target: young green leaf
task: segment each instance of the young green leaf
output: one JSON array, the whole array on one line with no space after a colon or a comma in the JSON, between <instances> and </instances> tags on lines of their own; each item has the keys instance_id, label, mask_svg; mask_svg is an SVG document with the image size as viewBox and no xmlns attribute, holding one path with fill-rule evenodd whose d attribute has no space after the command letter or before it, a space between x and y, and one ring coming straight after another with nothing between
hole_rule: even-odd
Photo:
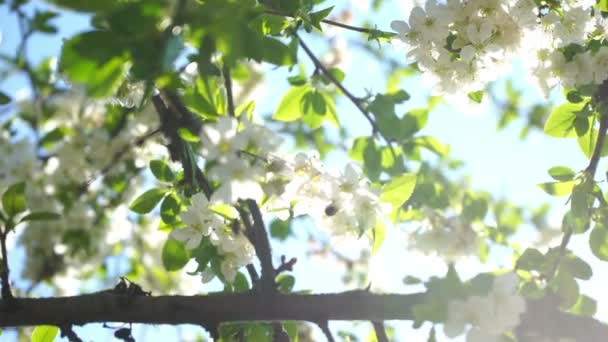
<instances>
[{"instance_id":1,"label":"young green leaf","mask_svg":"<svg viewBox=\"0 0 608 342\"><path fill-rule=\"evenodd\" d=\"M36 327L33 332L31 338L31 342L50 342L54 341L59 331L59 328L55 326L42 325Z\"/></svg>"},{"instance_id":2,"label":"young green leaf","mask_svg":"<svg viewBox=\"0 0 608 342\"><path fill-rule=\"evenodd\" d=\"M4 211L9 217L13 217L13 216L22 212L26 210L25 187L25 182L21 182L12 185L5 191L2 197L2 203Z\"/></svg>"},{"instance_id":3,"label":"young green leaf","mask_svg":"<svg viewBox=\"0 0 608 342\"><path fill-rule=\"evenodd\" d=\"M169 193L164 199L161 204L161 217L162 221L168 224L172 224L178 221L178 216L180 212L180 200L178 196L173 193Z\"/></svg>"},{"instance_id":4,"label":"young green leaf","mask_svg":"<svg viewBox=\"0 0 608 342\"><path fill-rule=\"evenodd\" d=\"M558 181L568 181L573 180L576 174L573 170L567 167L563 166L556 166L549 169L548 172L551 177Z\"/></svg>"},{"instance_id":5,"label":"young green leaf","mask_svg":"<svg viewBox=\"0 0 608 342\"><path fill-rule=\"evenodd\" d=\"M0 91L0 105L4 105L10 103L11 99L10 97L3 92Z\"/></svg>"},{"instance_id":6,"label":"young green leaf","mask_svg":"<svg viewBox=\"0 0 608 342\"><path fill-rule=\"evenodd\" d=\"M581 136L577 139L579 147L583 152L587 158L591 158L594 150L597 143L599 133L598 129L589 129L585 134ZM605 156L608 155L608 141L606 141L603 146L601 152L601 156Z\"/></svg>"},{"instance_id":7,"label":"young green leaf","mask_svg":"<svg viewBox=\"0 0 608 342\"><path fill-rule=\"evenodd\" d=\"M303 86L295 86L290 89L283 97L278 107L273 116L274 121L275 120L287 122L296 120L302 116L301 105L302 99L305 94L311 89L307 84Z\"/></svg>"},{"instance_id":8,"label":"young green leaf","mask_svg":"<svg viewBox=\"0 0 608 342\"><path fill-rule=\"evenodd\" d=\"M575 132L574 122L577 117L576 112L580 111L583 107L583 103L572 104L574 103L566 103L554 109L551 113L544 127L544 131L547 135L558 138L563 138L574 137L576 133Z\"/></svg>"},{"instance_id":9,"label":"young green leaf","mask_svg":"<svg viewBox=\"0 0 608 342\"><path fill-rule=\"evenodd\" d=\"M382 190L382 194L379 199L384 202L391 203L395 209L403 205L412 194L416 184L416 175L414 174L407 173L400 176L394 178L389 182L383 186Z\"/></svg>"},{"instance_id":10,"label":"young green leaf","mask_svg":"<svg viewBox=\"0 0 608 342\"><path fill-rule=\"evenodd\" d=\"M51 212L32 212L21 218L20 222L31 221L42 221L55 220L60 219L61 215Z\"/></svg>"},{"instance_id":11,"label":"young green leaf","mask_svg":"<svg viewBox=\"0 0 608 342\"><path fill-rule=\"evenodd\" d=\"M538 184L539 187L548 194L554 196L565 196L571 194L574 187L579 181L574 180L569 181L557 182L549 182Z\"/></svg>"},{"instance_id":12,"label":"young green leaf","mask_svg":"<svg viewBox=\"0 0 608 342\"><path fill-rule=\"evenodd\" d=\"M599 259L603 261L608 261L608 229L602 226L596 225L592 231L589 237L589 242L592 253Z\"/></svg>"},{"instance_id":13,"label":"young green leaf","mask_svg":"<svg viewBox=\"0 0 608 342\"><path fill-rule=\"evenodd\" d=\"M477 103L481 103L483 99L484 94L484 90L481 90L477 91L468 93L468 98Z\"/></svg>"},{"instance_id":14,"label":"young green leaf","mask_svg":"<svg viewBox=\"0 0 608 342\"><path fill-rule=\"evenodd\" d=\"M149 164L151 171L156 178L161 181L166 182L172 182L175 178L175 176L168 164L161 160L152 160Z\"/></svg>"},{"instance_id":15,"label":"young green leaf","mask_svg":"<svg viewBox=\"0 0 608 342\"><path fill-rule=\"evenodd\" d=\"M200 137L197 135L191 132L189 129L183 127L178 129L178 135L184 140L190 142L196 142L200 141Z\"/></svg>"},{"instance_id":16,"label":"young green leaf","mask_svg":"<svg viewBox=\"0 0 608 342\"><path fill-rule=\"evenodd\" d=\"M278 284L278 288L280 292L285 293L289 293L291 292L293 288L295 283L295 279L294 276L287 274L283 273L276 277L276 283Z\"/></svg>"},{"instance_id":17,"label":"young green leaf","mask_svg":"<svg viewBox=\"0 0 608 342\"><path fill-rule=\"evenodd\" d=\"M186 265L190 258L188 252L183 244L179 241L168 238L165 243L162 250L162 261L163 265L167 271L176 271L181 269Z\"/></svg>"},{"instance_id":18,"label":"young green leaf","mask_svg":"<svg viewBox=\"0 0 608 342\"><path fill-rule=\"evenodd\" d=\"M148 213L153 210L156 205L160 202L167 192L168 191L164 189L154 188L147 191L134 200L129 209L139 214L143 214Z\"/></svg>"},{"instance_id":19,"label":"young green leaf","mask_svg":"<svg viewBox=\"0 0 608 342\"><path fill-rule=\"evenodd\" d=\"M385 238L386 232L386 228L384 224L381 220L378 220L378 221L375 226L371 231L373 240L372 253L372 254L376 254L379 249L381 246Z\"/></svg>"}]
</instances>

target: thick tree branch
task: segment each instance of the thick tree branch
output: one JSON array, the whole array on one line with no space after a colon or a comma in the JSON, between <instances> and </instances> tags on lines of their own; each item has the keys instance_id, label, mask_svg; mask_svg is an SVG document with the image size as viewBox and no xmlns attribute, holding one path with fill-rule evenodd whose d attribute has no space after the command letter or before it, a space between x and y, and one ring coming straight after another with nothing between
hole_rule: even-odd
<instances>
[{"instance_id":1,"label":"thick tree branch","mask_svg":"<svg viewBox=\"0 0 608 342\"><path fill-rule=\"evenodd\" d=\"M310 295L285 295L280 293L268 295L257 292L246 294L222 294L203 296L132 296L126 302L124 297L106 291L94 294L69 297L39 298L15 298L15 309L11 312L2 312L5 302L0 302L0 327L38 325L43 324L61 326L67 324L81 325L98 322L125 322L151 324L196 324L203 325L210 322L261 321L281 321L290 320L315 322L331 320L408 320L413 318L411 312L413 306L422 302L424 294L392 295L377 295L361 293L349 293Z\"/></svg>"},{"instance_id":2,"label":"thick tree branch","mask_svg":"<svg viewBox=\"0 0 608 342\"><path fill-rule=\"evenodd\" d=\"M0 301L0 327L47 325L63 326L67 324L80 325L104 322L124 322L150 324L195 324L207 326L223 322L252 321L307 321L317 323L332 320L360 321L413 320L413 307L423 302L426 294L388 294L382 295L354 292L314 295L302 295L266 294L255 292L244 294L222 294L203 296L134 296L126 298L111 291L104 291L99 293L70 297L40 298L15 298L12 306L4 300ZM537 334L541 336L556 336L582 341L603 341L608 334L608 326L592 318L577 316L561 312L556 306L545 301L527 301L527 310L517 331L519 337Z\"/></svg>"}]
</instances>

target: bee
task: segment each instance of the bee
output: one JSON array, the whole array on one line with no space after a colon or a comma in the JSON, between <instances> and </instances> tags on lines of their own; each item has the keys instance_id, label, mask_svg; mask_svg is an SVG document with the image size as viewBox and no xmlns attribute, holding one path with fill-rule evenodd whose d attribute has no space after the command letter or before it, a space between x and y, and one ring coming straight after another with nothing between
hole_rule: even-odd
<instances>
[{"instance_id":1,"label":"bee","mask_svg":"<svg viewBox=\"0 0 608 342\"><path fill-rule=\"evenodd\" d=\"M333 216L338 212L338 208L333 204L331 204L327 206L324 211L327 216Z\"/></svg>"}]
</instances>

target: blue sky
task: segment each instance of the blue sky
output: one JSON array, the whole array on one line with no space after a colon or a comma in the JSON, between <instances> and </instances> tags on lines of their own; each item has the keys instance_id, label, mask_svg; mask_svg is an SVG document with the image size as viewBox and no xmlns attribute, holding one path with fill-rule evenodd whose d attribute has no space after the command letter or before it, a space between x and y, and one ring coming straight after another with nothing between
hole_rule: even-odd
<instances>
[{"instance_id":1,"label":"blue sky","mask_svg":"<svg viewBox=\"0 0 608 342\"><path fill-rule=\"evenodd\" d=\"M551 166L564 165L580 171L588 163L574 140L553 139L535 131L524 141L519 140L520 122L515 122L503 131L496 131L497 116L495 107L485 102L480 105L472 103L444 104L432 112L424 134L434 136L451 147L451 158L465 161L464 174L470 175L473 187L479 190L487 190L497 197L504 197L518 204L537 206L543 203L552 203L556 215L561 214L566 198L553 199L542 192L535 184L550 180L546 172ZM398 288L404 276L410 274L423 277L444 271L445 265L436 259L422 257L414 262L403 262L403 269L396 270L395 260L412 256L403 251L402 241L390 230L387 242L375 259L373 275L388 288ZM58 55L62 40L88 27L88 18L82 15L64 14L56 22L59 29L59 35L33 35L29 45L30 58L34 63L48 56ZM385 91L385 76L366 54L353 49L345 84L355 95L364 95L366 88L374 93ZM297 283L298 288L326 292L341 290L340 274L336 272L334 265L314 263L299 258L297 267L301 275ZM377 24L378 28L388 30L391 20L406 17L396 1L387 1L387 5L379 14L355 9L355 24L368 20ZM2 34L0 52L12 53L20 40L15 19L5 5L0 7L0 30ZM346 123L353 136L369 134L370 128L352 104L341 98L338 102L338 110L341 122ZM422 87L420 77L404 80L403 88L413 95L413 99L400 108L401 112L424 105L429 90ZM516 86L523 91L525 100L530 104L543 100L541 94L531 86L524 71L515 66L511 78ZM605 264L594 262L595 275L592 281L582 284L583 291L599 299L603 285L608 281L608 270ZM173 328L152 327L135 332L136 338L147 333L145 340L162 340L174 335ZM282 94L287 88L284 71L278 71L270 76L266 94ZM12 95L28 86L25 77L12 77L0 83L0 90ZM279 255L282 251L304 255L306 244L292 238L284 245L276 247ZM586 235L574 237L572 246L580 251L586 261L595 261L594 257L589 254ZM258 113L271 113L280 99L275 96L267 96L257 103ZM111 336L108 331L99 327L82 329L82 337L89 338ZM340 168L349 160L344 154L332 154L328 166ZM395 58L402 58L406 52L385 43L382 47ZM326 45L318 39L304 34L303 38L314 46L316 51L322 51ZM465 263L459 270L469 274L489 266ZM360 35L350 32L338 32L348 39L361 39ZM328 1L340 8L348 5L348 1ZM551 95L554 102L562 101L558 90ZM608 313L607 303L600 301L600 312ZM598 174L598 179L604 175L606 168L602 162ZM407 335L412 340L426 336L424 332L419 335ZM45 6L37 2L33 2L28 9ZM311 63L306 62L308 72L312 71ZM318 282L319 276L314 274L323 274L323 282ZM409 323L400 322L398 326L407 327ZM410 334L409 329L403 329L401 334ZM297 234L304 239L306 234ZM307 59L303 54L301 60Z\"/></svg>"}]
</instances>

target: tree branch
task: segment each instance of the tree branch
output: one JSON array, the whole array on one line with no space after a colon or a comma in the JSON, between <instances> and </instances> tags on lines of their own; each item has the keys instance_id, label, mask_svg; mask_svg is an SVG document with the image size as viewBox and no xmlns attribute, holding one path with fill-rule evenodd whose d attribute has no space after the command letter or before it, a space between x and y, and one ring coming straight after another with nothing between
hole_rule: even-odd
<instances>
[{"instance_id":1,"label":"tree branch","mask_svg":"<svg viewBox=\"0 0 608 342\"><path fill-rule=\"evenodd\" d=\"M242 294L220 294L204 296L133 296L126 298L109 290L92 294L69 297L39 298L14 298L12 307L6 300L0 301L0 327L47 325L63 326L67 324L78 325L106 322L124 322L148 324L195 324L207 326L223 322L252 321L307 321L316 323L334 320L357 321L414 320L413 307L424 302L425 293L405 294L371 294L359 292L349 292L332 294L306 295L265 294L257 292ZM544 301L528 300L527 310L517 330L519 336L523 336L532 332L545 336L557 336L588 341L602 341L608 334L608 325L589 317L577 316L561 312L553 305Z\"/></svg>"},{"instance_id":2,"label":"tree branch","mask_svg":"<svg viewBox=\"0 0 608 342\"><path fill-rule=\"evenodd\" d=\"M321 321L317 322L317 324L325 336L328 342L335 342L335 340L329 328L328 321L326 320Z\"/></svg>"},{"instance_id":3,"label":"tree branch","mask_svg":"<svg viewBox=\"0 0 608 342\"><path fill-rule=\"evenodd\" d=\"M220 294L204 296L132 296L126 302L124 296L117 295L109 291L71 297L35 298L15 298L15 311L0 314L0 327L38 325L52 325L61 326L67 324L81 325L89 323L106 322L126 322L150 324L196 324L203 325L210 322L261 321L283 321L290 320L315 322L331 320L387 320L391 319L406 320L414 319L411 313L413 306L422 302L424 294L390 295L377 295L357 293L346 293L311 295L295 295L250 293L244 294ZM5 306L4 301L0 301L0 313Z\"/></svg>"},{"instance_id":4,"label":"tree branch","mask_svg":"<svg viewBox=\"0 0 608 342\"><path fill-rule=\"evenodd\" d=\"M397 33L384 31L376 29L372 29L354 26L342 23L327 19L324 19L320 22L330 25L338 27L357 32L369 34L377 34L388 37L396 36ZM291 14L272 9L266 9L265 13L273 15L286 17L290 17L294 18L296 16Z\"/></svg>"},{"instance_id":5,"label":"tree branch","mask_svg":"<svg viewBox=\"0 0 608 342\"><path fill-rule=\"evenodd\" d=\"M365 117L372 127L373 133L381 136L386 142L390 150L393 157L397 160L397 155L393 147L390 139L382 132L369 112L363 106L360 100L347 90L341 82L337 80L333 74L327 69L304 42L296 32L293 32L294 36L298 39L299 44L312 61L316 68L322 72L357 108L363 115Z\"/></svg>"},{"instance_id":6,"label":"tree branch","mask_svg":"<svg viewBox=\"0 0 608 342\"><path fill-rule=\"evenodd\" d=\"M226 89L227 107L227 111L229 116L234 117L236 116L235 110L235 106L233 96L232 84L232 80L229 67L224 63L222 71L223 76L224 80L224 84Z\"/></svg>"},{"instance_id":7,"label":"tree branch","mask_svg":"<svg viewBox=\"0 0 608 342\"><path fill-rule=\"evenodd\" d=\"M269 293L276 292L276 286L275 279L276 273L272 261L272 254L269 240L266 231L261 212L257 204L254 200L249 199L246 202L253 219L252 233L254 246L261 265L261 280L262 290Z\"/></svg>"},{"instance_id":8,"label":"tree branch","mask_svg":"<svg viewBox=\"0 0 608 342\"><path fill-rule=\"evenodd\" d=\"M2 269L0 274L2 290L1 291L1 298L5 301L10 302L13 298L12 291L11 291L9 275L8 256L6 245L6 238L8 233L8 229L0 229L0 244L2 256Z\"/></svg>"},{"instance_id":9,"label":"tree branch","mask_svg":"<svg viewBox=\"0 0 608 342\"><path fill-rule=\"evenodd\" d=\"M605 141L608 130L608 112L599 112L600 117L597 140L589 163L585 169L585 173L587 178L583 178L583 181L588 180L592 182L595 176L604 146ZM551 280L554 277L565 254L570 240L573 234L572 227L568 226L560 243L559 252L549 274L545 277L547 281ZM596 104L601 109L605 109L608 105L608 80L605 80L599 87L594 97Z\"/></svg>"},{"instance_id":10,"label":"tree branch","mask_svg":"<svg viewBox=\"0 0 608 342\"><path fill-rule=\"evenodd\" d=\"M389 342L389 339L387 335L386 331L382 322L372 322L378 342Z\"/></svg>"}]
</instances>

